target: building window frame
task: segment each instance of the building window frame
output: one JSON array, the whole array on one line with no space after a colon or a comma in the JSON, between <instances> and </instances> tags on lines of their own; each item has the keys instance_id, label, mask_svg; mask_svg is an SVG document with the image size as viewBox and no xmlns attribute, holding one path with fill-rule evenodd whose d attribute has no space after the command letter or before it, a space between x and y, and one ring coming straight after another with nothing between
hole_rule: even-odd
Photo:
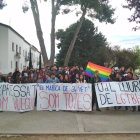
<instances>
[{"instance_id":1,"label":"building window frame","mask_svg":"<svg viewBox=\"0 0 140 140\"><path fill-rule=\"evenodd\" d=\"M11 69L12 67L12 60L11 62Z\"/></svg>"},{"instance_id":2,"label":"building window frame","mask_svg":"<svg viewBox=\"0 0 140 140\"><path fill-rule=\"evenodd\" d=\"M21 55L21 47L19 47L19 52Z\"/></svg>"},{"instance_id":3,"label":"building window frame","mask_svg":"<svg viewBox=\"0 0 140 140\"><path fill-rule=\"evenodd\" d=\"M14 43L12 41L12 51L14 51Z\"/></svg>"},{"instance_id":4,"label":"building window frame","mask_svg":"<svg viewBox=\"0 0 140 140\"><path fill-rule=\"evenodd\" d=\"M18 45L16 45L16 54L18 51Z\"/></svg>"}]
</instances>

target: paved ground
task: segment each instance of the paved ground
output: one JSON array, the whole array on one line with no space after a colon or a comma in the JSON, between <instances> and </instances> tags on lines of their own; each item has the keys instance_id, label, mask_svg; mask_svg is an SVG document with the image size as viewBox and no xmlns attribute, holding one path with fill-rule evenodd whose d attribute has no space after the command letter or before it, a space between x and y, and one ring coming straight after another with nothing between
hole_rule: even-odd
<instances>
[{"instance_id":1,"label":"paved ground","mask_svg":"<svg viewBox=\"0 0 140 140\"><path fill-rule=\"evenodd\" d=\"M37 135L33 136L32 135L28 136L22 136L18 137L20 136L16 137L15 136L13 137L0 137L0 140L140 140L140 134L116 134L114 135L39 135L35 136Z\"/></svg>"},{"instance_id":2,"label":"paved ground","mask_svg":"<svg viewBox=\"0 0 140 140\"><path fill-rule=\"evenodd\" d=\"M131 110L127 111L123 108L119 111L113 111L113 108L108 111L107 112L104 108L101 113L96 111L90 112L67 112L61 111L57 112L53 111L54 112L44 111L39 111L33 110L35 111L27 112L22 114L13 112L6 112L0 113L0 134L83 134L94 133L98 134L103 133L103 134L112 133L140 133L140 112L132 112Z\"/></svg>"}]
</instances>

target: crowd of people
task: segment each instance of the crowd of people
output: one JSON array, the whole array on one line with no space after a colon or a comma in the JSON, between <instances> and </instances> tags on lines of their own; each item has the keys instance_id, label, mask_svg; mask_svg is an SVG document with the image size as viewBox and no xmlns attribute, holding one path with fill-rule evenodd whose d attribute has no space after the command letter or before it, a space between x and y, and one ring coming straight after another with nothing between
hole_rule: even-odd
<instances>
[{"instance_id":1,"label":"crowd of people","mask_svg":"<svg viewBox=\"0 0 140 140\"><path fill-rule=\"evenodd\" d=\"M50 68L48 65L46 68L42 68L41 70L32 68L28 71L27 72L27 67L24 67L22 72L20 72L18 67L16 68L14 73L10 72L9 73L6 77L2 75L1 71L0 74L0 82L15 83L19 84L24 83L66 83L91 83L92 85L93 92L92 101L92 111L93 109L94 104L96 101L96 111L101 111L98 106L98 102L96 97L95 84L96 83L101 82L101 80L99 76L99 71L97 70L95 71L95 75L91 78L85 75L85 71L84 71L83 67L73 66L72 68L68 67L60 67L57 69L58 68L54 65ZM138 76L133 73L133 69L131 67L127 70L123 67L119 69L120 68L114 67L116 68L112 68L112 72L109 76L109 77L108 81L112 82L113 81L119 81L119 82L123 81L138 80L139 78ZM114 112L115 110L119 110L121 109L121 105L120 107L114 107ZM136 111L136 106L133 106L133 110L131 111ZM140 111L140 106L138 106L138 111ZM124 107L126 108L127 111L128 109L128 107ZM106 109L109 110L109 108Z\"/></svg>"}]
</instances>

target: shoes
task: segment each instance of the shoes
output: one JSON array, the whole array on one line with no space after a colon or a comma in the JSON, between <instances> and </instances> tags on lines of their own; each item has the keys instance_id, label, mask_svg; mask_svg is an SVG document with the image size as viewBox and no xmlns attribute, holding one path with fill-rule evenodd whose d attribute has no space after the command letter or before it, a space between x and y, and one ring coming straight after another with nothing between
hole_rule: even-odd
<instances>
[{"instance_id":1,"label":"shoes","mask_svg":"<svg viewBox=\"0 0 140 140\"><path fill-rule=\"evenodd\" d=\"M52 110L49 111L52 112Z\"/></svg>"},{"instance_id":2,"label":"shoes","mask_svg":"<svg viewBox=\"0 0 140 140\"><path fill-rule=\"evenodd\" d=\"M98 107L98 109L95 110L101 112L101 111Z\"/></svg>"},{"instance_id":3,"label":"shoes","mask_svg":"<svg viewBox=\"0 0 140 140\"><path fill-rule=\"evenodd\" d=\"M59 110L60 109L56 109L57 113Z\"/></svg>"}]
</instances>

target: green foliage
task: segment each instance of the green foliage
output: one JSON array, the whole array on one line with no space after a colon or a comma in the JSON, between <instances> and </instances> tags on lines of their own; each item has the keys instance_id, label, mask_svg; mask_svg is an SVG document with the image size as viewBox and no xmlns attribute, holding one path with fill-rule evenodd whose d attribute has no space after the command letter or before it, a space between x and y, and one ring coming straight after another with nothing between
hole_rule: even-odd
<instances>
[{"instance_id":1,"label":"green foliage","mask_svg":"<svg viewBox=\"0 0 140 140\"><path fill-rule=\"evenodd\" d=\"M41 70L41 54L40 52L39 61L39 70Z\"/></svg>"},{"instance_id":2,"label":"green foliage","mask_svg":"<svg viewBox=\"0 0 140 140\"><path fill-rule=\"evenodd\" d=\"M31 49L30 47L29 59L29 71L32 67L32 60L31 53Z\"/></svg>"},{"instance_id":3,"label":"green foliage","mask_svg":"<svg viewBox=\"0 0 140 140\"><path fill-rule=\"evenodd\" d=\"M109 5L109 0L74 0L74 4L80 5L82 11L87 13L87 16L93 19L97 19L101 22L104 22L113 24L115 21L115 19L113 17L115 10L115 9L110 6L112 5Z\"/></svg>"},{"instance_id":4,"label":"green foliage","mask_svg":"<svg viewBox=\"0 0 140 140\"><path fill-rule=\"evenodd\" d=\"M81 29L77 37L75 45L69 62L69 66L77 65L85 67L89 61L98 64L103 65L103 62L99 61L102 60L98 58L100 48L105 47L107 44L105 36L100 33L98 33L98 30L90 20L86 19L85 18L81 28ZM58 53L56 57L57 63L57 65L62 66L63 66L66 54L70 43L73 37L75 31L77 27L79 22L78 22L69 26L65 31L61 29L56 32L56 39L60 41L61 42L57 44L58 49L60 49L59 54Z\"/></svg>"},{"instance_id":5,"label":"green foliage","mask_svg":"<svg viewBox=\"0 0 140 140\"><path fill-rule=\"evenodd\" d=\"M1 10L6 6L8 5L2 0L0 0L0 10Z\"/></svg>"},{"instance_id":6,"label":"green foliage","mask_svg":"<svg viewBox=\"0 0 140 140\"><path fill-rule=\"evenodd\" d=\"M135 62L135 64L138 68L140 65L140 48L137 44L137 46L135 46L133 50L138 56L138 57Z\"/></svg>"}]
</instances>

